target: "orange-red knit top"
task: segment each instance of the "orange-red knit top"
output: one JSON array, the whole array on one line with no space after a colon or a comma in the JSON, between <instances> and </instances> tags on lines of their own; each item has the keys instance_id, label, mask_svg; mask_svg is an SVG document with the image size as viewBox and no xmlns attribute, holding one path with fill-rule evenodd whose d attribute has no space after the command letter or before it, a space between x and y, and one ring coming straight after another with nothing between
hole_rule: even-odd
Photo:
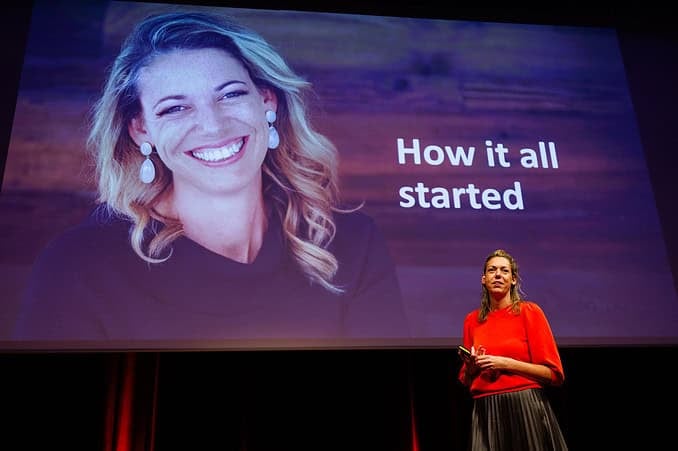
<instances>
[{"instance_id":1,"label":"orange-red knit top","mask_svg":"<svg viewBox=\"0 0 678 451\"><path fill-rule=\"evenodd\" d=\"M479 308L466 316L463 327L463 345L469 349L473 346L476 350L484 348L485 353L510 357L518 360L547 366L552 370L551 384L558 386L564 382L564 373L556 342L547 319L542 309L535 303L522 300L519 314L512 313L511 306L500 310L490 312L485 323L478 322ZM525 376L499 371L484 371L473 380L470 387L470 392L473 398L495 394L541 387L540 382ZM465 363L459 372L459 379L463 381Z\"/></svg>"}]
</instances>

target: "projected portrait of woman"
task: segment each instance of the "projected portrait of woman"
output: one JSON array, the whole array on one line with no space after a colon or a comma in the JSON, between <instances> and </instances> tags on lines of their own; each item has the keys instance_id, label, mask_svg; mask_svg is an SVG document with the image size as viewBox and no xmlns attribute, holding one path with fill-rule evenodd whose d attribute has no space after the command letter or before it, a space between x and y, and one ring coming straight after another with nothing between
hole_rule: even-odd
<instances>
[{"instance_id":1,"label":"projected portrait of woman","mask_svg":"<svg viewBox=\"0 0 678 451\"><path fill-rule=\"evenodd\" d=\"M678 300L662 224L664 212L657 209L618 37L611 28L407 17L111 0L66 3L35 0L26 41L0 195L0 280L0 349L317 348L450 346L460 341L469 299L477 295L475 256L509 242L532 277L530 292L557 313L548 320L562 345L677 342Z\"/></svg>"},{"instance_id":2,"label":"projected portrait of woman","mask_svg":"<svg viewBox=\"0 0 678 451\"><path fill-rule=\"evenodd\" d=\"M397 337L408 336L398 281L386 243L374 221L360 210L360 205L343 205L337 178L338 153L333 143L315 129L306 113L310 83L295 73L276 50L257 33L218 13L173 12L149 16L138 24L124 42L108 74L102 93L92 110L88 144L96 163L97 206L85 221L54 239L36 259L19 311L13 338L21 340L108 340L114 342L219 343L223 340L289 340Z\"/></svg>"}]
</instances>

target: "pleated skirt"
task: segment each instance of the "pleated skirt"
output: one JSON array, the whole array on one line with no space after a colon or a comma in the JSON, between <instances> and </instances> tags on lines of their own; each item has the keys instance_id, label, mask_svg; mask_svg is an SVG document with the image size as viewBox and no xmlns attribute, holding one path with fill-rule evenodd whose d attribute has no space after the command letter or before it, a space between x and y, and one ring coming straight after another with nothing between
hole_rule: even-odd
<instances>
[{"instance_id":1,"label":"pleated skirt","mask_svg":"<svg viewBox=\"0 0 678 451\"><path fill-rule=\"evenodd\" d=\"M469 449L473 451L564 451L568 449L555 414L543 390L539 389L528 389L515 392L491 395L475 399L473 405Z\"/></svg>"}]
</instances>

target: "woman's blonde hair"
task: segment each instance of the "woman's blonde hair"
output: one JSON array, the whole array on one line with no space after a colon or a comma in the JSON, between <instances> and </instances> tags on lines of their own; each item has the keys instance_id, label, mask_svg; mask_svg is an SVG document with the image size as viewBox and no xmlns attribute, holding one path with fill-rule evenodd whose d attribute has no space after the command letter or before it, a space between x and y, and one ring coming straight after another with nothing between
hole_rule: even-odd
<instances>
[{"instance_id":1,"label":"woman's blonde hair","mask_svg":"<svg viewBox=\"0 0 678 451\"><path fill-rule=\"evenodd\" d=\"M287 248L302 271L313 282L318 283L331 292L342 292L332 281L338 267L337 259L327 249L335 234L333 212L338 210L337 153L335 146L325 137L314 130L307 116L306 96L311 92L311 85L293 72L277 51L258 34L225 16L192 12L173 12L148 17L139 23L125 40L120 52L111 67L101 96L93 108L88 147L95 157L98 186L98 200L114 213L131 220L130 242L133 249L141 258L153 264L169 258L172 242L183 234L182 226L177 220L160 216L155 209L160 197L172 185L172 174L154 153L151 157L156 168L156 178L152 184L146 185L139 180L139 168L145 158L129 135L128 124L141 113L138 85L139 72L159 55L179 49L217 48L227 52L243 64L258 89L268 88L274 91L278 99L276 126L280 136L280 146L274 151L268 152L263 165L263 190L265 201L280 218ZM151 231L152 219L160 220L165 225Z\"/></svg>"}]
</instances>

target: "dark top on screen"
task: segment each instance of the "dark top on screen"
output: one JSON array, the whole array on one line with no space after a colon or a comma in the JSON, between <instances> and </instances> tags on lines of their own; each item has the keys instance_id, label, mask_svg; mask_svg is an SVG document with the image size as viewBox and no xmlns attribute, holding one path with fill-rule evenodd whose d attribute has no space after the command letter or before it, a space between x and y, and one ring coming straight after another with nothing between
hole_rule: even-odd
<instances>
[{"instance_id":1,"label":"dark top on screen","mask_svg":"<svg viewBox=\"0 0 678 451\"><path fill-rule=\"evenodd\" d=\"M99 208L82 224L68 231L50 243L35 263L21 307L13 338L19 340L179 340L286 339L385 338L409 336L394 265L384 239L371 218L359 212L336 215L337 232L331 248L339 260L338 284L346 289L344 294L336 295L307 280L295 266L285 251L280 221L272 217L259 254L252 264L242 264L213 253L185 237L174 241L171 258L161 264L150 264L137 257L129 243L129 222L106 214Z\"/></svg>"}]
</instances>

